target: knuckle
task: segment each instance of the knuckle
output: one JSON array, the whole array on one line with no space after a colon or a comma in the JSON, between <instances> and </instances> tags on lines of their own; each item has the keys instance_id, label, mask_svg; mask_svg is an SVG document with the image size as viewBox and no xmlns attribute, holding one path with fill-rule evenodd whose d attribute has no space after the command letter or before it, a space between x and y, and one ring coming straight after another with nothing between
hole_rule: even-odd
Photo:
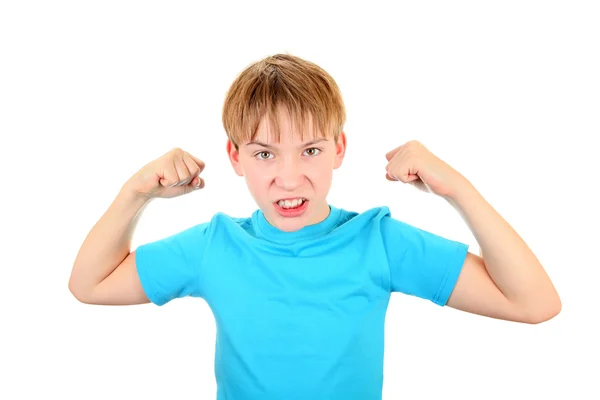
<instances>
[{"instance_id":1,"label":"knuckle","mask_svg":"<svg viewBox=\"0 0 600 400\"><path fill-rule=\"evenodd\" d=\"M200 164L193 166L193 170L192 174L197 175L201 173L204 169L204 165Z\"/></svg>"},{"instance_id":2,"label":"knuckle","mask_svg":"<svg viewBox=\"0 0 600 400\"><path fill-rule=\"evenodd\" d=\"M181 148L177 147L176 147L171 150L171 154L178 156L182 156L184 152L183 151Z\"/></svg>"},{"instance_id":3,"label":"knuckle","mask_svg":"<svg viewBox=\"0 0 600 400\"><path fill-rule=\"evenodd\" d=\"M192 167L190 170L190 174L193 176L197 176L201 171L200 167L195 166L197 167Z\"/></svg>"}]
</instances>

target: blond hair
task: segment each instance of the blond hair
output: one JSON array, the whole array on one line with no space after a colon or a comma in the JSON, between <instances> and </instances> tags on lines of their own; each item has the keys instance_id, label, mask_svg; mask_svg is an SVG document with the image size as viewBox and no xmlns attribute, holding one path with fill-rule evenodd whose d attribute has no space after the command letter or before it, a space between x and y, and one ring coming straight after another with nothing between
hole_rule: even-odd
<instances>
[{"instance_id":1,"label":"blond hair","mask_svg":"<svg viewBox=\"0 0 600 400\"><path fill-rule=\"evenodd\" d=\"M312 119L314 132L324 138L332 136L336 142L345 125L346 113L340 90L335 81L324 69L311 62L289 54L275 54L251 64L237 76L226 95L222 111L222 122L227 135L238 151L241 144L254 140L260 120L267 114L271 126L275 126L275 141L280 142L280 130L277 118L277 108L284 105L292 120L299 129L303 140L305 136L304 122Z\"/></svg>"}]
</instances>

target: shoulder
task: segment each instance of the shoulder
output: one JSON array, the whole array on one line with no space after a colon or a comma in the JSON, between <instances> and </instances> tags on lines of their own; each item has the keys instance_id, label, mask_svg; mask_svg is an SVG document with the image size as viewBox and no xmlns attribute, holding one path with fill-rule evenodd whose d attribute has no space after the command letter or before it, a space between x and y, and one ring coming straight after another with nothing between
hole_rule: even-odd
<instances>
[{"instance_id":1,"label":"shoulder","mask_svg":"<svg viewBox=\"0 0 600 400\"><path fill-rule=\"evenodd\" d=\"M350 222L355 223L365 223L378 221L385 217L391 215L389 208L386 206L376 206L378 207L373 207L364 211L352 211L341 208L339 210L340 213L338 225L342 225Z\"/></svg>"},{"instance_id":2,"label":"shoulder","mask_svg":"<svg viewBox=\"0 0 600 400\"><path fill-rule=\"evenodd\" d=\"M237 233L241 234L246 233L252 234L254 230L253 225L253 220L252 216L248 217L238 217L222 212L216 212L207 223L207 228L213 236L225 233L229 235Z\"/></svg>"},{"instance_id":3,"label":"shoulder","mask_svg":"<svg viewBox=\"0 0 600 400\"><path fill-rule=\"evenodd\" d=\"M351 211L341 208L339 210L339 216L337 224L337 228L341 228L355 230L361 230L369 226L376 225L380 226L385 218L391 216L390 209L386 206L376 206L378 207L373 207L364 211Z\"/></svg>"}]
</instances>

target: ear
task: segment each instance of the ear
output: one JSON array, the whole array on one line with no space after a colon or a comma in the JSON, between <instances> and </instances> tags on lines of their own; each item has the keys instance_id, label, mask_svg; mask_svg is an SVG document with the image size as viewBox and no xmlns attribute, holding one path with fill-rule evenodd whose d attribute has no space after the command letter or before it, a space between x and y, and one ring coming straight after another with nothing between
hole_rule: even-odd
<instances>
[{"instance_id":1,"label":"ear","mask_svg":"<svg viewBox=\"0 0 600 400\"><path fill-rule=\"evenodd\" d=\"M243 171L239 158L239 151L235 149L235 147L233 143L229 140L227 140L227 143L226 148L230 161L235 172L238 176L244 176Z\"/></svg>"},{"instance_id":2,"label":"ear","mask_svg":"<svg viewBox=\"0 0 600 400\"><path fill-rule=\"evenodd\" d=\"M346 136L344 132L342 131L339 136L338 139L337 143L335 144L336 152L333 169L336 169L340 167L344 158L347 144L346 140Z\"/></svg>"}]
</instances>

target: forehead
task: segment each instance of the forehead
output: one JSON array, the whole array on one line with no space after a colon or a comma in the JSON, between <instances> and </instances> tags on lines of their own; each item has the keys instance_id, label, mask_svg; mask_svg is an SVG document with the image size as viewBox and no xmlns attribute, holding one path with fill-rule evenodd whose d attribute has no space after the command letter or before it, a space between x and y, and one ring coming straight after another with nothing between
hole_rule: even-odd
<instances>
[{"instance_id":1,"label":"forehead","mask_svg":"<svg viewBox=\"0 0 600 400\"><path fill-rule=\"evenodd\" d=\"M308 114L303 121L296 121L289 113L289 112L281 107L279 107L276 115L277 121L270 120L268 115L263 116L260 121L255 135L251 140L272 144L279 144L292 143L297 144L316 140L324 137L318 127L314 122L311 114Z\"/></svg>"}]
</instances>

